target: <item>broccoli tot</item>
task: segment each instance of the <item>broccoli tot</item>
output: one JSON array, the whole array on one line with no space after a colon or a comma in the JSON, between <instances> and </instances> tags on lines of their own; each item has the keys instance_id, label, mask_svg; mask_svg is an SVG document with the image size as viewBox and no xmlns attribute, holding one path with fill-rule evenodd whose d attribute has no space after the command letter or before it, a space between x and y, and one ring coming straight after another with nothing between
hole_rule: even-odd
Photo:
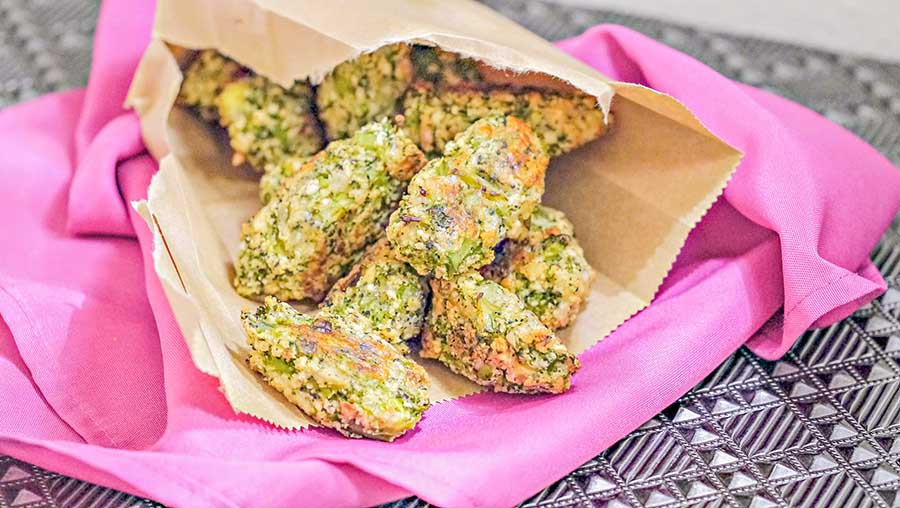
<instances>
[{"instance_id":1,"label":"broccoli tot","mask_svg":"<svg viewBox=\"0 0 900 508\"><path fill-rule=\"evenodd\" d=\"M285 157L313 155L323 146L323 137L312 107L312 88L307 81L297 81L288 90L262 76L257 75L246 77L225 86L217 99L221 124L227 128L234 154L233 163L237 165L245 161L259 171L263 171L267 164L279 164Z\"/></svg>"},{"instance_id":2,"label":"broccoli tot","mask_svg":"<svg viewBox=\"0 0 900 508\"><path fill-rule=\"evenodd\" d=\"M196 109L204 120L215 121L219 118L216 100L225 86L248 72L241 65L213 50L203 50L198 53L185 71L178 98L178 103Z\"/></svg>"},{"instance_id":3,"label":"broccoli tot","mask_svg":"<svg viewBox=\"0 0 900 508\"><path fill-rule=\"evenodd\" d=\"M405 341L420 335L423 324L429 290L427 282L405 263L396 258L383 238L371 246L358 264L343 278L334 285L322 306L321 313L341 320L346 326L375 333L402 351L406 351Z\"/></svg>"},{"instance_id":4,"label":"broccoli tot","mask_svg":"<svg viewBox=\"0 0 900 508\"><path fill-rule=\"evenodd\" d=\"M422 275L432 274L439 278L448 277L489 264L494 256L494 247L506 237L517 237L525 232L524 222L539 202L544 188L544 177L548 159L528 125L513 117L494 116L479 120L448 144L443 157L429 162L424 169L413 178L398 210L392 215L386 234L398 257L411 265Z\"/></svg>"},{"instance_id":5,"label":"broccoli tot","mask_svg":"<svg viewBox=\"0 0 900 508\"><path fill-rule=\"evenodd\" d=\"M264 205L271 201L287 180L293 175L298 173L309 159L309 157L287 157L276 163L270 163L265 165L264 170L259 182L259 189L260 201Z\"/></svg>"},{"instance_id":6,"label":"broccoli tot","mask_svg":"<svg viewBox=\"0 0 900 508\"><path fill-rule=\"evenodd\" d=\"M578 361L549 329L541 323L535 315L527 309L518 297L495 282L485 279L476 272L470 272L449 280L432 279L431 284L433 293L431 310L422 342L421 357L438 359L452 370L481 385L489 386L496 391L524 393L560 393L569 389L572 376L580 366Z\"/></svg>"},{"instance_id":7,"label":"broccoli tot","mask_svg":"<svg viewBox=\"0 0 900 508\"><path fill-rule=\"evenodd\" d=\"M328 139L333 140L349 136L368 122L393 116L400 100L413 80L413 67L410 57L410 47L405 44L392 44L380 48L374 52L363 54L352 60L342 63L326 76L318 88L316 100L320 118L324 126Z\"/></svg>"},{"instance_id":8,"label":"broccoli tot","mask_svg":"<svg viewBox=\"0 0 900 508\"><path fill-rule=\"evenodd\" d=\"M309 160L282 184L282 189L242 228L242 239L235 267L235 287L239 294L253 298L270 295L286 300L310 299L320 302L332 284L345 274L360 258L365 247L380 237L387 220L406 190L407 182L425 162L424 155L388 121L372 123L358 131L352 138L333 142Z\"/></svg>"},{"instance_id":9,"label":"broccoli tot","mask_svg":"<svg viewBox=\"0 0 900 508\"><path fill-rule=\"evenodd\" d=\"M482 76L479 62L471 58L464 57L452 52L446 51L436 47L417 45L412 48L412 58L416 79L429 82L440 88L467 87L476 87L482 85Z\"/></svg>"},{"instance_id":10,"label":"broccoli tot","mask_svg":"<svg viewBox=\"0 0 900 508\"><path fill-rule=\"evenodd\" d=\"M563 235L574 236L574 227L562 211L543 205L538 205L534 210L528 221L528 231L525 238L531 243L538 242L548 237L556 235Z\"/></svg>"},{"instance_id":11,"label":"broccoli tot","mask_svg":"<svg viewBox=\"0 0 900 508\"><path fill-rule=\"evenodd\" d=\"M497 282L520 297L527 308L535 314L543 324L555 330L568 326L574 319L588 295L594 272L586 260L582 249L573 235L573 228L562 212L545 206L538 206L529 221L529 231L524 240L508 242L501 258L481 273Z\"/></svg>"},{"instance_id":12,"label":"broccoli tot","mask_svg":"<svg viewBox=\"0 0 900 508\"><path fill-rule=\"evenodd\" d=\"M425 370L376 335L344 328L338 322L322 316L305 316L287 304L270 297L255 312L243 311L241 318L251 350L249 361L252 368L262 374L266 381L315 421L351 437L366 437L390 441L414 427L430 404L428 393L429 383Z\"/></svg>"},{"instance_id":13,"label":"broccoli tot","mask_svg":"<svg viewBox=\"0 0 900 508\"><path fill-rule=\"evenodd\" d=\"M521 119L531 127L547 154L552 157L568 152L600 137L607 129L606 123L594 97L581 93L567 93L556 91L523 90L519 91L501 88L486 90L464 89L436 89L428 83L413 86L404 98L403 113L405 120L405 131L429 157L441 153L447 143L477 120L492 115L512 115Z\"/></svg>"}]
</instances>

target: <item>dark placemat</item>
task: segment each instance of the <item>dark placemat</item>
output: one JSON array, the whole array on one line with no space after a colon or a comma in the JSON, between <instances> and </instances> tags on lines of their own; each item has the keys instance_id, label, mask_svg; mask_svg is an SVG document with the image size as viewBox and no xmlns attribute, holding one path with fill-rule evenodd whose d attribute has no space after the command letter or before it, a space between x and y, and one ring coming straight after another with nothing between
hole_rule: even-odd
<instances>
[{"instance_id":1,"label":"dark placemat","mask_svg":"<svg viewBox=\"0 0 900 508\"><path fill-rule=\"evenodd\" d=\"M688 394L614 446L523 503L527 507L631 507L732 506L900 507L900 224L897 219L871 255L891 287L885 295L846 320L827 329L808 332L780 362L765 362L742 348ZM751 38L730 36L644 18L527 0L485 0L490 5L550 40L572 36L599 22L624 24L696 57L730 77L769 90L811 107L857 133L896 163L900 162L900 65L818 51L807 48ZM83 85L87 77L91 35L97 3L78 0L0 0L0 107L53 90ZM0 458L0 508L91 506L98 508L151 506L155 503L51 473L12 458ZM387 505L393 508L422 508L428 504L412 497Z\"/></svg>"}]
</instances>

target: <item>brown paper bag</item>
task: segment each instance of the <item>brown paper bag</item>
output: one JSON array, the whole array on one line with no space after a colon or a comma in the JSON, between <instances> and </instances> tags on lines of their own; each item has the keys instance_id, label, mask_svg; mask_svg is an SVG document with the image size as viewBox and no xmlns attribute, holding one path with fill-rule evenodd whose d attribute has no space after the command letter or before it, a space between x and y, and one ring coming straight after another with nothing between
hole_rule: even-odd
<instances>
[{"instance_id":1,"label":"brown paper bag","mask_svg":"<svg viewBox=\"0 0 900 508\"><path fill-rule=\"evenodd\" d=\"M235 409L287 428L307 427L310 421L246 367L247 348L239 319L240 310L257 304L237 295L231 284L241 224L259 208L255 176L231 166L229 145L223 135L173 105L181 82L181 72L168 43L189 48L214 48L283 85L307 76L315 83L338 63L388 43L406 41L429 44L477 58L501 70L546 73L597 97L599 107L615 116L614 128L603 138L553 161L548 171L545 202L564 211L573 222L586 255L598 274L584 312L560 336L575 353L583 352L650 303L691 230L722 191L742 155L707 131L677 100L638 85L613 82L533 34L477 3L410 0L345 0L339 10L329 2L291 0L159 0L153 39L138 69L127 101L141 116L144 139L152 154L160 160L160 170L151 183L147 200L133 204L155 232L154 264L198 369L219 378L224 394ZM479 387L434 362L422 361L432 378L432 401L442 401L480 391Z\"/></svg>"}]
</instances>

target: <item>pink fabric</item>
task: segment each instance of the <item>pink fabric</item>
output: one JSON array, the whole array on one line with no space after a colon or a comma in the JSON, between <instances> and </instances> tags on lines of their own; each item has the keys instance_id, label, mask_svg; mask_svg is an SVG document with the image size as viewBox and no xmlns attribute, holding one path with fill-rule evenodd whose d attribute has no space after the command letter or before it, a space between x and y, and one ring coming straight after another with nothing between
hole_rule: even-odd
<instances>
[{"instance_id":1,"label":"pink fabric","mask_svg":"<svg viewBox=\"0 0 900 508\"><path fill-rule=\"evenodd\" d=\"M556 398L480 394L432 407L416 430L393 444L345 439L328 430L283 431L232 411L218 391L216 380L196 371L150 263L151 235L127 203L144 197L156 164L142 151L134 117L119 108L130 75L149 34L152 5L110 0L102 8L91 81L87 90L53 95L0 112L0 239L0 377L0 451L73 476L181 506L351 506L377 503L415 493L436 504L452 506L499 506L518 502L589 459L680 397L744 342L766 358L778 357L806 327L829 325L882 292L885 284L866 256L900 206L900 173L862 141L811 112L768 93L734 83L688 57L624 28L603 25L560 46L611 76L646 84L680 98L715 132L748 154L725 193L694 231L655 302L586 354L572 391Z\"/></svg>"}]
</instances>

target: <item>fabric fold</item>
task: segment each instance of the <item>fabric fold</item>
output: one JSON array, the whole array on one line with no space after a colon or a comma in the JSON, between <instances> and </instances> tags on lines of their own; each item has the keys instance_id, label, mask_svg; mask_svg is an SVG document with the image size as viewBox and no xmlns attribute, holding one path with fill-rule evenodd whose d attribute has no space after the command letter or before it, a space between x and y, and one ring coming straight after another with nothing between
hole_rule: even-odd
<instances>
[{"instance_id":1,"label":"fabric fold","mask_svg":"<svg viewBox=\"0 0 900 508\"><path fill-rule=\"evenodd\" d=\"M73 130L75 160L77 164L70 189L67 227L70 234L86 234L134 236L128 220L128 204L121 200L116 178L117 163L144 151L137 119L123 108L131 79L150 38L155 9L155 1L143 2L120 1L102 1L97 22L89 82L84 97L84 107ZM113 160L102 160L109 156Z\"/></svg>"},{"instance_id":2,"label":"fabric fold","mask_svg":"<svg viewBox=\"0 0 900 508\"><path fill-rule=\"evenodd\" d=\"M886 288L880 278L855 273L898 210L900 171L884 171L882 184L868 188L862 175L874 168L892 167L889 161L858 138L810 110L767 92L724 79L709 80L711 69L684 54L660 44L647 45L645 36L625 28L601 26L590 30L580 37L562 42L560 46L591 65L622 72L621 79L642 79L646 85L680 99L710 130L745 153L745 158L726 190L725 197L743 216L780 235L784 284L785 321L777 345L773 334L750 344L756 353L772 360L782 355L807 327L829 325L848 314L831 312L834 306L877 295ZM606 43L603 50L592 49L601 41ZM709 100L711 91L722 100ZM842 277L850 278L828 289Z\"/></svg>"},{"instance_id":3,"label":"fabric fold","mask_svg":"<svg viewBox=\"0 0 900 508\"><path fill-rule=\"evenodd\" d=\"M0 238L9 239L0 250L0 315L12 331L19 354L28 367L31 377L55 412L85 440L99 445L141 448L153 443L160 435L165 417L158 341L142 279L139 244L129 239L74 236L66 231L67 208L74 167L72 133L80 114L84 93L74 92L53 95L0 112L0 149L5 155L0 166L0 178L9 183L0 189ZM16 407L16 393L4 393L4 407ZM101 159L112 165L104 170L115 177L115 153ZM109 206L120 207L124 198L115 192Z\"/></svg>"}]
</instances>

